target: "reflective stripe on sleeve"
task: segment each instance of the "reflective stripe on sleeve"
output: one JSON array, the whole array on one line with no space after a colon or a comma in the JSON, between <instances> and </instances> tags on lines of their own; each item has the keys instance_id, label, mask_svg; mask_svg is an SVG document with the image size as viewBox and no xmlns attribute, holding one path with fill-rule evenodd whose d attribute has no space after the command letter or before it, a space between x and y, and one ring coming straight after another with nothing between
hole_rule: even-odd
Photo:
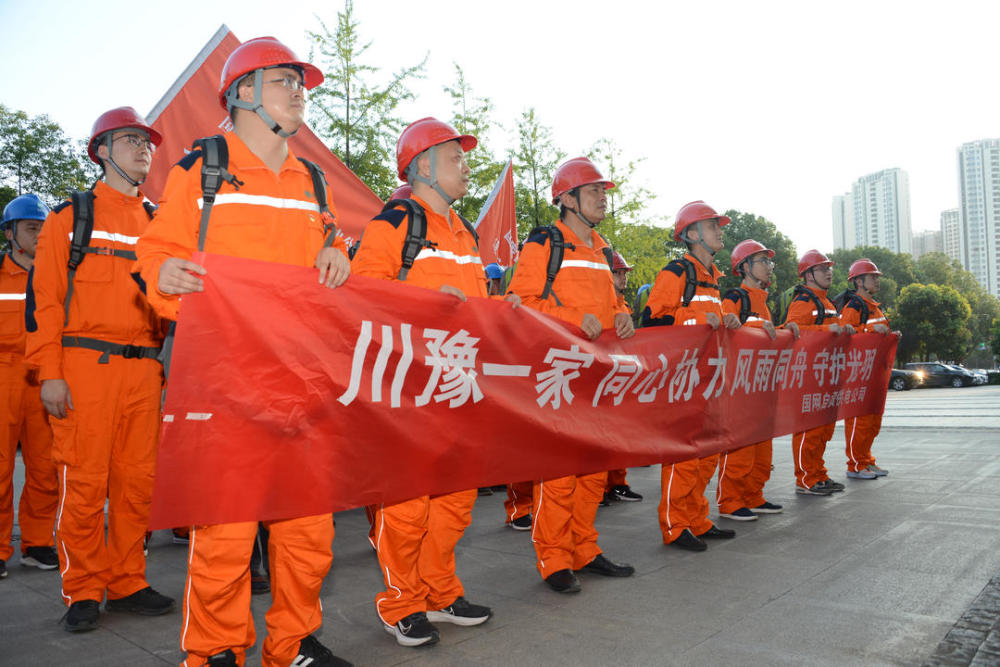
<instances>
[{"instance_id":1,"label":"reflective stripe on sleeve","mask_svg":"<svg viewBox=\"0 0 1000 667\"><path fill-rule=\"evenodd\" d=\"M293 209L319 212L319 203L307 201L241 193L225 193L216 195L214 206L220 206L232 204L240 204L285 209ZM200 210L203 206L203 199L199 198L196 203Z\"/></svg>"},{"instance_id":2,"label":"reflective stripe on sleeve","mask_svg":"<svg viewBox=\"0 0 1000 667\"><path fill-rule=\"evenodd\" d=\"M482 264L481 258L477 255L457 255L449 251L443 250L437 250L430 248L422 248L414 260L415 261L432 258L445 259L460 264Z\"/></svg>"},{"instance_id":3,"label":"reflective stripe on sleeve","mask_svg":"<svg viewBox=\"0 0 1000 667\"><path fill-rule=\"evenodd\" d=\"M91 236L91 240L104 240L129 245L135 245L139 237L137 236L129 236L121 234L99 230L93 230ZM72 241L74 236L73 232L69 232L68 236L70 241Z\"/></svg>"}]
</instances>

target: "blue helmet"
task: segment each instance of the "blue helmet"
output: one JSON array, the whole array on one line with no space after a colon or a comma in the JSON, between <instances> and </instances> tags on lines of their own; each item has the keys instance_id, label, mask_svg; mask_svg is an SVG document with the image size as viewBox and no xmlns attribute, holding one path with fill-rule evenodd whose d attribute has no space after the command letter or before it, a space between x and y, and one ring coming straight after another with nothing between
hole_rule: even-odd
<instances>
[{"instance_id":1,"label":"blue helmet","mask_svg":"<svg viewBox=\"0 0 1000 667\"><path fill-rule=\"evenodd\" d=\"M492 279L498 279L502 278L504 274L504 270L499 264L495 263L491 263L485 267L485 271L487 278Z\"/></svg>"},{"instance_id":2,"label":"blue helmet","mask_svg":"<svg viewBox=\"0 0 1000 667\"><path fill-rule=\"evenodd\" d=\"M10 201L3 211L0 227L6 227L12 223L21 220L33 220L44 221L49 213L49 208L34 194L24 194Z\"/></svg>"}]
</instances>

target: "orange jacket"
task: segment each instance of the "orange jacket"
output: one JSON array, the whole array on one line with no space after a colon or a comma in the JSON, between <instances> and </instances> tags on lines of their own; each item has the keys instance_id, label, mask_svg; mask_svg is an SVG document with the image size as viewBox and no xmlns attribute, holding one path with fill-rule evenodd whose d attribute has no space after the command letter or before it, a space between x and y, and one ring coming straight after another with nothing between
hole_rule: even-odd
<instances>
[{"instance_id":1,"label":"orange jacket","mask_svg":"<svg viewBox=\"0 0 1000 667\"><path fill-rule=\"evenodd\" d=\"M762 289L741 285L741 288L745 290L749 296L750 302L750 313L744 325L761 328L765 323L771 321L772 317L767 304L768 291ZM722 300L722 308L724 313L731 313L739 317L741 309L740 296L731 290Z\"/></svg>"},{"instance_id":2,"label":"orange jacket","mask_svg":"<svg viewBox=\"0 0 1000 667\"><path fill-rule=\"evenodd\" d=\"M789 306L785 322L796 322L801 330L827 330L834 324L841 325L840 316L834 305L827 296L827 291L816 288L804 287L818 297L820 302L824 309L825 317L823 324L817 326L816 321L818 314L817 307L812 298L805 294L796 294Z\"/></svg>"},{"instance_id":3,"label":"orange jacket","mask_svg":"<svg viewBox=\"0 0 1000 667\"><path fill-rule=\"evenodd\" d=\"M685 268L679 260L673 260L660 271L650 291L646 306L649 312L644 314L644 322L648 318L652 326L707 324L706 315L711 312L722 318L723 313L718 285L718 280L724 274L713 264L706 268L691 252L683 256L695 266L697 285L692 300L687 307L682 306L684 291L687 283ZM715 285L714 289L705 285Z\"/></svg>"},{"instance_id":4,"label":"orange jacket","mask_svg":"<svg viewBox=\"0 0 1000 667\"><path fill-rule=\"evenodd\" d=\"M563 234L565 246L562 264L555 278L548 299L542 299L550 253L548 234L534 234L525 241L509 290L522 298L522 304L579 326L587 313L594 315L605 329L613 328L615 314L628 312L623 302L619 303L608 262L603 251L607 244L597 232L592 230L590 238L593 247L588 247L561 219L554 224Z\"/></svg>"},{"instance_id":5,"label":"orange jacket","mask_svg":"<svg viewBox=\"0 0 1000 667\"><path fill-rule=\"evenodd\" d=\"M87 253L76 271L68 321L65 326L64 300L68 283L67 267L73 224L73 208L68 200L51 211L40 233L28 297L28 314L29 330L26 343L26 360L31 366L39 367L39 380L63 379L62 364L63 356L62 339L64 335L94 338L113 343L152 347L160 346L163 338L163 323L150 307L130 272L131 264L128 260L108 254ZM151 225L141 196L128 196L99 181L94 188L94 224L90 247L130 251L135 249L136 239ZM32 321L37 325L31 330Z\"/></svg>"},{"instance_id":6,"label":"orange jacket","mask_svg":"<svg viewBox=\"0 0 1000 667\"><path fill-rule=\"evenodd\" d=\"M420 250L404 282L411 285L434 289L449 285L460 290L467 296L488 297L486 279L476 240L455 212L449 209L449 220L437 213L420 198L412 197L425 211L427 226L426 239L435 245ZM352 262L352 273L384 280L397 280L402 263L402 251L408 227L405 210L400 206L375 217L365 229L360 246Z\"/></svg>"},{"instance_id":7,"label":"orange jacket","mask_svg":"<svg viewBox=\"0 0 1000 667\"><path fill-rule=\"evenodd\" d=\"M0 267L0 365L12 365L23 361L26 335L24 321L26 290L28 272L17 264L9 253L2 258L2 267Z\"/></svg>"},{"instance_id":8,"label":"orange jacket","mask_svg":"<svg viewBox=\"0 0 1000 667\"><path fill-rule=\"evenodd\" d=\"M876 325L882 324L888 328L889 322L880 308L880 304L859 294L856 294L845 304L841 313L841 323L846 324L851 324L857 331L873 332ZM861 300L867 305L869 313L865 324L861 325L861 313L862 309Z\"/></svg>"},{"instance_id":9,"label":"orange jacket","mask_svg":"<svg viewBox=\"0 0 1000 667\"><path fill-rule=\"evenodd\" d=\"M238 188L225 181L220 188L211 213L204 250L211 253L309 267L314 266L317 255L323 245L325 234L309 171L290 150L277 175L233 132L225 134L229 155L228 170L243 184ZM183 158L170 170L155 220L136 245L137 261L135 266L147 287L147 297L157 312L169 319L176 319L180 296L161 293L158 289L160 267L165 260L172 257L187 259L197 250L201 213L201 151L194 151ZM346 245L338 234L333 246L346 255ZM334 211L328 188L328 206Z\"/></svg>"}]
</instances>

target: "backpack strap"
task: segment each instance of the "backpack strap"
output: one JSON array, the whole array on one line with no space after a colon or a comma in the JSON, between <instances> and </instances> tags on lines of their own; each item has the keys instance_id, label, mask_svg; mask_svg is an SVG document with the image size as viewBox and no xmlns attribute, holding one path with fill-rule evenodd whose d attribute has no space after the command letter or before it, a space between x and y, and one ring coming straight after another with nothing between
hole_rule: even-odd
<instances>
[{"instance_id":1,"label":"backpack strap","mask_svg":"<svg viewBox=\"0 0 1000 667\"><path fill-rule=\"evenodd\" d=\"M73 192L71 196L73 219L73 235L70 245L68 264L67 289L64 301L64 326L68 323L69 309L74 287L75 272L85 256L85 250L89 247L94 221L93 207L94 195L91 190Z\"/></svg>"},{"instance_id":2,"label":"backpack strap","mask_svg":"<svg viewBox=\"0 0 1000 667\"><path fill-rule=\"evenodd\" d=\"M383 209L383 213L401 206L405 209L407 220L407 232L401 252L401 268L396 278L404 282L412 265L422 249L434 247L436 243L427 240L427 229L426 214L422 206L412 199L407 198L388 201Z\"/></svg>"},{"instance_id":3,"label":"backpack strap","mask_svg":"<svg viewBox=\"0 0 1000 667\"><path fill-rule=\"evenodd\" d=\"M565 252L566 244L563 234L555 225L536 228L536 230L543 231L548 234L550 250L548 263L546 269L546 281L540 298L546 300L552 292L552 286L557 275L561 267ZM556 298L558 304L558 297Z\"/></svg>"},{"instance_id":4,"label":"backpack strap","mask_svg":"<svg viewBox=\"0 0 1000 667\"><path fill-rule=\"evenodd\" d=\"M751 304L749 294L746 289L740 287L736 287L731 289L726 293L725 298L734 301L738 298L740 304L739 317L741 324L745 324L751 315Z\"/></svg>"},{"instance_id":5,"label":"backpack strap","mask_svg":"<svg viewBox=\"0 0 1000 667\"><path fill-rule=\"evenodd\" d=\"M472 235L476 243L478 250L479 237L478 233L474 225L460 214L456 212L456 213L469 233Z\"/></svg>"},{"instance_id":6,"label":"backpack strap","mask_svg":"<svg viewBox=\"0 0 1000 667\"><path fill-rule=\"evenodd\" d=\"M201 184L202 188L202 212L199 229L198 246L199 252L204 250L211 211L218 191L224 181L232 184L237 191L243 183L234 177L228 170L228 148L224 135L214 135L197 139L192 146L192 151L200 149L202 153Z\"/></svg>"},{"instance_id":7,"label":"backpack strap","mask_svg":"<svg viewBox=\"0 0 1000 667\"><path fill-rule=\"evenodd\" d=\"M309 160L299 157L298 159L306 166L309 171L312 181L314 194L319 205L320 215L324 225L325 240L322 247L332 247L338 231L335 223L335 219L327 203L328 195L325 173L320 166Z\"/></svg>"},{"instance_id":8,"label":"backpack strap","mask_svg":"<svg viewBox=\"0 0 1000 667\"><path fill-rule=\"evenodd\" d=\"M825 307L817 296L813 292L800 284L795 286L794 294L806 296L813 304L816 311L814 325L822 325L826 318Z\"/></svg>"}]
</instances>

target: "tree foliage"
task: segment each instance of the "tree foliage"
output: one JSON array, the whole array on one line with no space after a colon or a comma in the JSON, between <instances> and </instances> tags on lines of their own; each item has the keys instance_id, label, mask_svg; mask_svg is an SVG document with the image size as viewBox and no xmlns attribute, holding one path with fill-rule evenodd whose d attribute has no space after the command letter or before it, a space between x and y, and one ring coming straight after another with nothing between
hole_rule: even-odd
<instances>
[{"instance_id":1,"label":"tree foliage","mask_svg":"<svg viewBox=\"0 0 1000 667\"><path fill-rule=\"evenodd\" d=\"M932 358L946 361L964 359L969 351L972 337L967 325L971 315L971 309L967 300L952 287L929 284L914 283L904 287L898 296L894 325L904 333L896 353L902 364L912 359L925 360Z\"/></svg>"},{"instance_id":2,"label":"tree foliage","mask_svg":"<svg viewBox=\"0 0 1000 667\"><path fill-rule=\"evenodd\" d=\"M552 224L558 218L558 211L551 203L551 186L555 170L566 155L554 146L551 129L541 124L532 107L523 112L517 123L518 147L514 156L515 176L515 194L519 237L523 239L529 230L536 226Z\"/></svg>"},{"instance_id":3,"label":"tree foliage","mask_svg":"<svg viewBox=\"0 0 1000 667\"><path fill-rule=\"evenodd\" d=\"M386 82L378 84L373 81L380 69L362 61L372 42L361 43L359 23L354 17L353 0L346 0L343 11L338 12L337 28L333 33L319 18L320 31L307 33L313 43L309 60L319 63L324 71L325 82L310 92L310 106L315 132L330 142L331 150L384 201L398 184L394 154L396 140L407 122L398 116L398 107L403 102L415 98L407 83L416 78L422 77L427 58L414 66L400 68Z\"/></svg>"},{"instance_id":4,"label":"tree foliage","mask_svg":"<svg viewBox=\"0 0 1000 667\"><path fill-rule=\"evenodd\" d=\"M86 153L64 133L61 127L45 115L30 117L25 112L11 109L0 103L0 183L7 188L5 196L12 190L16 196L26 193L35 193L51 206L67 197L70 193L87 187L89 177L94 170L88 170L84 157Z\"/></svg>"}]
</instances>

